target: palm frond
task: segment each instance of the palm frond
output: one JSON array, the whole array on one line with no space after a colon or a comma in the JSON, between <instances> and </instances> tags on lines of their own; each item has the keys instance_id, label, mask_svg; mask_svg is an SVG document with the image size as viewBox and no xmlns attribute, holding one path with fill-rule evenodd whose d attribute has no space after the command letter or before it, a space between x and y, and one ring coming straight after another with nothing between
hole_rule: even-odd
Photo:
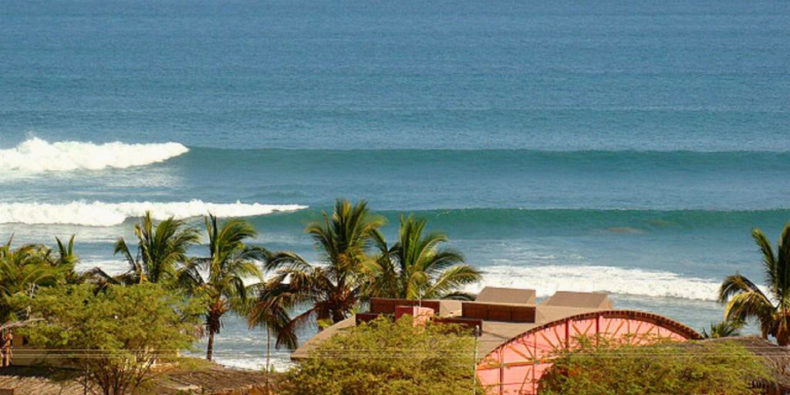
<instances>
[{"instance_id":1,"label":"palm frond","mask_svg":"<svg viewBox=\"0 0 790 395\"><path fill-rule=\"evenodd\" d=\"M767 300L767 297L762 292L756 284L744 276L736 273L737 274L726 277L720 286L718 298L719 302L724 303L733 296L740 293L749 292L757 293Z\"/></svg>"},{"instance_id":2,"label":"palm frond","mask_svg":"<svg viewBox=\"0 0 790 395\"><path fill-rule=\"evenodd\" d=\"M773 320L773 315L775 308L767 298L762 293L751 291L739 293L731 297L725 308L725 320L730 321L745 321L750 318L755 318L763 325L769 325Z\"/></svg>"},{"instance_id":3,"label":"palm frond","mask_svg":"<svg viewBox=\"0 0 790 395\"><path fill-rule=\"evenodd\" d=\"M440 298L444 298L446 295L451 294L466 285L472 284L481 280L482 276L478 270L468 265L457 265L444 270L426 292L429 297Z\"/></svg>"},{"instance_id":4,"label":"palm frond","mask_svg":"<svg viewBox=\"0 0 790 395\"><path fill-rule=\"evenodd\" d=\"M703 328L701 332L703 338L719 338L735 336L740 336L739 330L743 327L744 323L743 321L729 321L725 320L717 323L711 323L709 328Z\"/></svg>"},{"instance_id":5,"label":"palm frond","mask_svg":"<svg viewBox=\"0 0 790 395\"><path fill-rule=\"evenodd\" d=\"M752 230L752 236L755 242L758 246L762 254L766 278L767 283L771 289L772 292L776 293L777 291L776 287L780 282L778 270L778 263L775 256L770 242L764 233L760 229L756 228Z\"/></svg>"}]
</instances>

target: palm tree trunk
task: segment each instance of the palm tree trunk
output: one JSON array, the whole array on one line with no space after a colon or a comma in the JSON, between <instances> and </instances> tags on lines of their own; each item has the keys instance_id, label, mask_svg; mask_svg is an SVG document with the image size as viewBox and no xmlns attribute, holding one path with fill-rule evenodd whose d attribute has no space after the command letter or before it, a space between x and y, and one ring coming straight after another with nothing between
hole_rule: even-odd
<instances>
[{"instance_id":1,"label":"palm tree trunk","mask_svg":"<svg viewBox=\"0 0 790 395\"><path fill-rule=\"evenodd\" d=\"M265 377L266 395L270 394L269 387L269 375L271 371L270 366L270 357L271 339L270 328L267 326L266 330L267 334L267 339L266 362L266 373Z\"/></svg>"},{"instance_id":2,"label":"palm tree trunk","mask_svg":"<svg viewBox=\"0 0 790 395\"><path fill-rule=\"evenodd\" d=\"M788 328L788 311L782 306L782 316L779 323L776 333L775 337L779 346L787 346L790 341L790 328Z\"/></svg>"},{"instance_id":3,"label":"palm tree trunk","mask_svg":"<svg viewBox=\"0 0 790 395\"><path fill-rule=\"evenodd\" d=\"M206 357L208 361L212 361L213 354L214 340L214 332L213 330L209 330L209 336L207 348L207 352Z\"/></svg>"}]
</instances>

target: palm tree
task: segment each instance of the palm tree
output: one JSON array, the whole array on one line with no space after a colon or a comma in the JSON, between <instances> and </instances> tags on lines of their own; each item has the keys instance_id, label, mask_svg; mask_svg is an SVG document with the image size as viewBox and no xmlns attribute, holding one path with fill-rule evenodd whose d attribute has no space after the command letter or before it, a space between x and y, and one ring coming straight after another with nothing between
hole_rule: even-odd
<instances>
[{"instance_id":1,"label":"palm tree","mask_svg":"<svg viewBox=\"0 0 790 395\"><path fill-rule=\"evenodd\" d=\"M427 221L411 217L400 217L399 239L397 243L388 249L383 239L376 240L381 252L379 259L368 266L373 279L369 291L370 296L413 299L439 299L444 298L471 299L469 295L459 292L462 286L480 281L481 273L470 265L464 264L464 257L456 250L440 248L440 245L448 240L446 234L436 233L424 234Z\"/></svg>"},{"instance_id":2,"label":"palm tree","mask_svg":"<svg viewBox=\"0 0 790 395\"><path fill-rule=\"evenodd\" d=\"M740 336L739 330L745 324L740 321L723 321L718 323L711 323L708 329L702 328L702 337L707 339L712 338L719 338L736 336Z\"/></svg>"},{"instance_id":3,"label":"palm tree","mask_svg":"<svg viewBox=\"0 0 790 395\"><path fill-rule=\"evenodd\" d=\"M213 360L214 335L219 333L222 326L222 316L231 310L241 314L248 313L248 296L251 287L256 287L257 283L249 286L245 286L244 279L251 277L259 280L263 277L255 262L265 260L266 252L263 248L247 246L244 241L255 237L257 233L251 224L242 220L228 220L220 229L216 216L210 215L205 221L209 239L209 257L189 260L180 272L179 281L193 293L206 299L205 326L208 333L207 360ZM201 274L201 270L207 272L206 278Z\"/></svg>"},{"instance_id":4,"label":"palm tree","mask_svg":"<svg viewBox=\"0 0 790 395\"><path fill-rule=\"evenodd\" d=\"M249 328L262 327L266 329L266 358L265 362L267 394L268 391L272 342L272 335L276 337L275 348L286 347L292 350L298 346L298 341L295 330L291 323L289 312L300 300L299 296L291 292L289 285L274 283L262 283L258 292L258 298L253 302L248 314L248 322Z\"/></svg>"},{"instance_id":5,"label":"palm tree","mask_svg":"<svg viewBox=\"0 0 790 395\"><path fill-rule=\"evenodd\" d=\"M58 248L58 258L50 259L53 264L66 267L67 273L66 279L68 283L75 284L83 282L85 278L85 276L77 274L74 269L80 261L80 257L76 254L74 245L75 235L72 235L66 245L59 237L55 237Z\"/></svg>"},{"instance_id":6,"label":"palm tree","mask_svg":"<svg viewBox=\"0 0 790 395\"><path fill-rule=\"evenodd\" d=\"M12 249L13 235L6 244L0 247L0 320L6 319L11 312L8 301L11 296L19 294L32 295L39 286L53 286L66 281L67 278L74 276L73 265L52 257L52 251L46 246L39 244L28 244Z\"/></svg>"},{"instance_id":7,"label":"palm tree","mask_svg":"<svg viewBox=\"0 0 790 395\"><path fill-rule=\"evenodd\" d=\"M356 305L362 295L366 279L364 267L373 259L367 254L376 239L382 239L378 229L386 222L383 217L371 214L364 200L354 205L346 200L338 200L331 216L324 212L322 221L310 223L305 230L313 239L320 252L321 265L310 264L303 258L292 252L279 252L268 256L266 270L274 271L275 275L270 282L270 286L277 288L288 295L294 303L308 303L312 305L307 311L291 319L288 328L294 328L302 325L316 317L319 323L328 322L335 323L346 318Z\"/></svg>"},{"instance_id":8,"label":"palm tree","mask_svg":"<svg viewBox=\"0 0 790 395\"><path fill-rule=\"evenodd\" d=\"M763 339L769 336L775 337L779 345L784 346L790 344L790 222L784 226L779 242L777 253L775 254L768 239L762 231L756 228L752 231L752 235L763 256L763 267L766 277L768 295L764 294L756 284L744 276L737 273L726 278L720 287L719 299L722 303L726 302L725 315L726 320L744 321L750 318L754 318L759 322Z\"/></svg>"},{"instance_id":9,"label":"palm tree","mask_svg":"<svg viewBox=\"0 0 790 395\"><path fill-rule=\"evenodd\" d=\"M74 267L79 261L78 255L76 255L74 245L75 235L72 235L69 240L67 244L63 243L60 238L56 237L56 242L58 246L58 251L59 255L56 261L58 264L67 265Z\"/></svg>"},{"instance_id":10,"label":"palm tree","mask_svg":"<svg viewBox=\"0 0 790 395\"><path fill-rule=\"evenodd\" d=\"M129 271L118 278L121 283L131 284L132 283L173 281L176 275L177 265L188 262L187 250L189 246L197 243L199 239L197 229L186 227L184 220L176 220L172 217L161 222L154 227L150 211L146 211L141 224L135 224L135 235L138 240L138 252L135 259L124 239L120 238L115 245L114 254L121 253L130 265Z\"/></svg>"}]
</instances>

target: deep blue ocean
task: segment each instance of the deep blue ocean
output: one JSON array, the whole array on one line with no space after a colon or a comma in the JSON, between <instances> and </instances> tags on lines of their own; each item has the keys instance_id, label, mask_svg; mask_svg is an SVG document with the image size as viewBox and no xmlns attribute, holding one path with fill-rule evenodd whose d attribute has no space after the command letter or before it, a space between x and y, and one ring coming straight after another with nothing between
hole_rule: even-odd
<instances>
[{"instance_id":1,"label":"deep blue ocean","mask_svg":"<svg viewBox=\"0 0 790 395\"><path fill-rule=\"evenodd\" d=\"M369 200L371 207L390 218L386 234L394 238L399 214L410 213L429 219L430 229L446 232L470 262L487 272L483 284L536 288L540 297L559 289L610 292L618 307L652 310L698 328L721 319L722 307L713 301L721 278L737 271L762 281L761 258L749 232L759 226L775 241L790 212L790 1L549 2L539 1L113 1L4 1L0 6L0 238L15 233L17 242L46 242L75 233L84 269L98 265L118 273L125 265L111 250L117 236L131 237L131 226L146 208L163 218L172 214L199 225L199 216L210 210L224 217L245 216L262 231L257 243L272 249L289 249L317 258L302 228L340 197ZM218 360L237 366L261 366L266 335L231 317L218 338Z\"/></svg>"}]
</instances>

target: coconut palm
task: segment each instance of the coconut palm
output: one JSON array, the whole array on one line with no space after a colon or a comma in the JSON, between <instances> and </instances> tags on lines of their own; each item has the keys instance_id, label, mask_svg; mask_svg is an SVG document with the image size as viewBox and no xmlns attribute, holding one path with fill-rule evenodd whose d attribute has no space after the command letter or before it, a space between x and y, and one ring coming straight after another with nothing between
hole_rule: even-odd
<instances>
[{"instance_id":1,"label":"coconut palm","mask_svg":"<svg viewBox=\"0 0 790 395\"><path fill-rule=\"evenodd\" d=\"M68 243L64 243L60 238L55 237L58 248L58 257L49 259L56 265L63 266L67 269L67 275L66 279L68 283L75 284L83 282L85 280L85 276L77 274L74 269L80 261L80 257L76 254L74 245L75 235L72 235L68 241Z\"/></svg>"},{"instance_id":2,"label":"coconut palm","mask_svg":"<svg viewBox=\"0 0 790 395\"><path fill-rule=\"evenodd\" d=\"M12 248L13 235L6 244L0 247L0 320L6 319L11 312L7 301L12 295L23 294L32 295L38 287L47 286L53 286L65 282L67 278L74 277L73 265L58 258L52 257L52 251L46 246L39 244L29 244L21 246L16 249Z\"/></svg>"},{"instance_id":3,"label":"coconut palm","mask_svg":"<svg viewBox=\"0 0 790 395\"><path fill-rule=\"evenodd\" d=\"M768 294L767 296L754 282L742 275L737 273L726 278L720 287L719 299L722 303L726 302L725 315L726 320L744 321L750 318L756 319L760 324L762 336L766 339L769 335L776 338L779 345L784 346L790 344L790 222L784 226L779 242L778 248L775 254L768 239L762 231L755 228L752 235L762 254Z\"/></svg>"},{"instance_id":4,"label":"coconut palm","mask_svg":"<svg viewBox=\"0 0 790 395\"><path fill-rule=\"evenodd\" d=\"M263 327L266 331L266 354L265 361L267 394L271 369L270 363L272 344L272 335L274 335L276 348L284 346L292 350L298 346L297 337L289 316L289 310L293 308L299 300L298 296L292 293L287 285L272 283L262 284L258 292L258 298L253 302L248 314L248 324L250 328Z\"/></svg>"},{"instance_id":5,"label":"coconut palm","mask_svg":"<svg viewBox=\"0 0 790 395\"><path fill-rule=\"evenodd\" d=\"M209 240L209 256L205 258L195 258L186 263L179 275L179 280L192 294L200 296L206 301L205 326L208 336L206 359L212 360L215 334L219 334L222 326L222 318L229 310L246 315L248 308L248 296L251 292L251 287L256 287L262 276L255 262L265 260L266 252L263 248L249 246L244 243L258 234L251 224L242 220L229 220L220 227L215 216L209 215L205 222ZM248 286L243 281L247 278L255 278L258 282ZM203 278L202 270L207 276Z\"/></svg>"},{"instance_id":6,"label":"coconut palm","mask_svg":"<svg viewBox=\"0 0 790 395\"><path fill-rule=\"evenodd\" d=\"M400 220L399 237L397 243L388 249L383 239L376 240L382 255L368 267L373 278L369 291L370 296L412 299L428 298L433 299L449 298L470 299L468 295L459 291L463 286L480 281L481 275L479 271L464 262L463 255L454 250L439 247L449 239L442 233L424 233L427 221L410 217L401 216Z\"/></svg>"},{"instance_id":7,"label":"coconut palm","mask_svg":"<svg viewBox=\"0 0 790 395\"><path fill-rule=\"evenodd\" d=\"M703 328L701 333L703 338L719 338L736 336L740 336L739 330L745 324L740 321L723 321L716 323L711 323L708 329Z\"/></svg>"},{"instance_id":8,"label":"coconut palm","mask_svg":"<svg viewBox=\"0 0 790 395\"><path fill-rule=\"evenodd\" d=\"M79 261L78 255L76 255L74 246L75 236L76 235L72 235L69 240L67 244L63 242L60 238L56 237L56 242L58 246L58 256L56 262L61 265L67 265L73 268Z\"/></svg>"},{"instance_id":9,"label":"coconut palm","mask_svg":"<svg viewBox=\"0 0 790 395\"><path fill-rule=\"evenodd\" d=\"M162 282L175 280L177 266L188 262L187 250L189 246L197 243L199 239L197 230L186 226L184 220L177 220L171 217L154 226L150 211L146 213L140 224L135 224L134 232L138 240L138 244L136 258L132 253L125 240L121 238L115 243L114 254L122 253L130 267L128 272L118 277L119 282L128 284L146 282Z\"/></svg>"},{"instance_id":10,"label":"coconut palm","mask_svg":"<svg viewBox=\"0 0 790 395\"><path fill-rule=\"evenodd\" d=\"M273 287L281 286L295 303L308 303L312 306L306 311L292 318L289 324L289 328L299 327L314 318L320 323L325 322L334 323L345 319L357 304L362 294L366 280L365 267L371 260L369 253L375 239L380 239L379 228L386 222L383 217L371 214L364 200L354 205L346 200L338 200L331 216L324 212L323 221L313 222L306 227L306 231L313 239L320 254L321 264L312 264L293 252L280 252L270 255L267 260L266 269L276 272L270 283Z\"/></svg>"}]
</instances>

